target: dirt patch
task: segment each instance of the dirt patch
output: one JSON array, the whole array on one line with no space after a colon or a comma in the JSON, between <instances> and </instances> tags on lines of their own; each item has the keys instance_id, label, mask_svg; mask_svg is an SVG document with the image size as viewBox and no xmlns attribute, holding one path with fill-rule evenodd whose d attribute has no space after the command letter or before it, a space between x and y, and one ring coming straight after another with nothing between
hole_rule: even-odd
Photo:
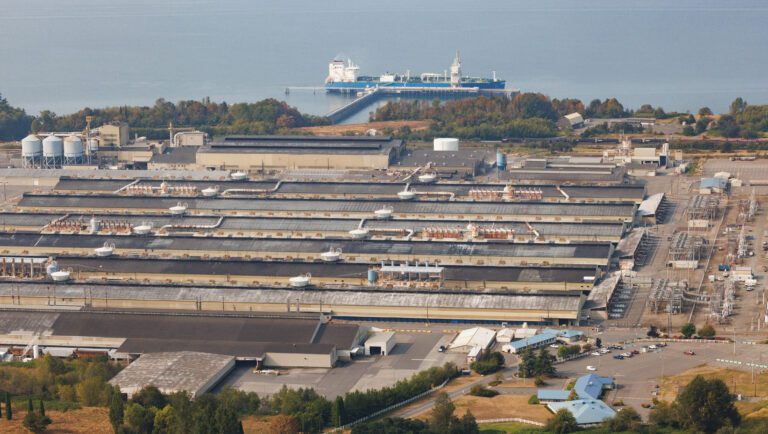
<instances>
[{"instance_id":1,"label":"dirt patch","mask_svg":"<svg viewBox=\"0 0 768 434\"><path fill-rule=\"evenodd\" d=\"M462 417L468 409L477 420L505 418L521 418L544 423L551 417L551 413L547 410L545 406L540 404L534 405L528 404L529 395L500 395L490 398L475 397L468 395L457 397L453 402L456 408L455 413L456 417ZM415 416L418 419L427 420L430 416L431 410Z\"/></svg>"},{"instance_id":2,"label":"dirt patch","mask_svg":"<svg viewBox=\"0 0 768 434\"><path fill-rule=\"evenodd\" d=\"M247 434L257 434L266 433L270 431L270 417L256 416L247 416L242 419L243 431Z\"/></svg>"},{"instance_id":3,"label":"dirt patch","mask_svg":"<svg viewBox=\"0 0 768 434\"><path fill-rule=\"evenodd\" d=\"M357 134L365 134L368 130L373 129L380 131L386 129L396 130L404 126L408 126L413 131L418 131L427 129L429 125L429 121L386 121L384 122L374 122L358 124L331 125L323 126L306 127L296 128L295 131L308 133L316 135L341 135L349 132L353 132Z\"/></svg>"},{"instance_id":4,"label":"dirt patch","mask_svg":"<svg viewBox=\"0 0 768 434\"><path fill-rule=\"evenodd\" d=\"M456 409L455 414L460 418L468 410L479 420L487 419L508 418L521 418L544 423L551 417L551 414L544 405L534 405L528 404L529 395L501 395L491 398L484 398L471 396L467 396L458 397L454 402Z\"/></svg>"},{"instance_id":5,"label":"dirt patch","mask_svg":"<svg viewBox=\"0 0 768 434\"><path fill-rule=\"evenodd\" d=\"M48 426L46 433L60 434L71 433L109 433L113 432L112 427L109 422L108 413L108 408L85 407L81 409L71 410L64 412L50 410L46 411L46 415L52 419L52 424ZM22 426L22 421L27 412L14 409L14 419L11 421L5 420L5 413L0 421L0 432L7 434L27 434L30 432Z\"/></svg>"}]
</instances>

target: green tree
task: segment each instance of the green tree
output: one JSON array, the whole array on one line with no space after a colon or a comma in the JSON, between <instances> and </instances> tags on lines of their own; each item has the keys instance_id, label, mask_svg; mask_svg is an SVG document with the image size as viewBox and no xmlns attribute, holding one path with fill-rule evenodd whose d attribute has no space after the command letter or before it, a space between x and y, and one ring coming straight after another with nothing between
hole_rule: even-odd
<instances>
[{"instance_id":1,"label":"green tree","mask_svg":"<svg viewBox=\"0 0 768 434\"><path fill-rule=\"evenodd\" d=\"M131 401L139 404L146 408L154 407L158 409L162 409L166 406L167 402L166 398L158 388L152 385L148 385L143 388L133 395Z\"/></svg>"},{"instance_id":2,"label":"green tree","mask_svg":"<svg viewBox=\"0 0 768 434\"><path fill-rule=\"evenodd\" d=\"M625 432L623 431L637 432L639 428L642 424L642 420L637 411L630 407L624 407L613 417L603 422L603 426L611 432Z\"/></svg>"},{"instance_id":3,"label":"green tree","mask_svg":"<svg viewBox=\"0 0 768 434\"><path fill-rule=\"evenodd\" d=\"M430 419L430 428L436 432L445 433L449 432L452 423L454 418L453 414L455 410L455 407L447 393L441 391L436 398Z\"/></svg>"},{"instance_id":4,"label":"green tree","mask_svg":"<svg viewBox=\"0 0 768 434\"><path fill-rule=\"evenodd\" d=\"M520 355L521 359L519 366L519 376L522 378L528 378L532 377L536 375L536 358L534 354L532 349L528 348L523 351Z\"/></svg>"},{"instance_id":5,"label":"green tree","mask_svg":"<svg viewBox=\"0 0 768 434\"><path fill-rule=\"evenodd\" d=\"M236 412L229 405L219 405L216 411L216 414L217 434L241 434L241 427Z\"/></svg>"},{"instance_id":6,"label":"green tree","mask_svg":"<svg viewBox=\"0 0 768 434\"><path fill-rule=\"evenodd\" d=\"M696 132L693 126L689 125L685 125L682 130L682 134L686 136L692 136L696 135Z\"/></svg>"},{"instance_id":7,"label":"green tree","mask_svg":"<svg viewBox=\"0 0 768 434\"><path fill-rule=\"evenodd\" d=\"M77 396L77 400L84 406L101 406L105 404L110 393L108 389L111 389L102 378L94 377L89 377L84 380L75 386L75 391Z\"/></svg>"},{"instance_id":8,"label":"green tree","mask_svg":"<svg viewBox=\"0 0 768 434\"><path fill-rule=\"evenodd\" d=\"M28 398L27 407L27 412L30 413L34 412L34 410L33 403L31 398L32 397Z\"/></svg>"},{"instance_id":9,"label":"green tree","mask_svg":"<svg viewBox=\"0 0 768 434\"><path fill-rule=\"evenodd\" d=\"M0 93L0 141L18 140L24 137L29 131L33 117L26 114L23 109L12 107Z\"/></svg>"},{"instance_id":10,"label":"green tree","mask_svg":"<svg viewBox=\"0 0 768 434\"><path fill-rule=\"evenodd\" d=\"M48 417L32 411L26 414L23 420L23 426L31 432L36 434L41 433L45 431L48 425L52 423L51 419Z\"/></svg>"},{"instance_id":11,"label":"green tree","mask_svg":"<svg viewBox=\"0 0 768 434\"><path fill-rule=\"evenodd\" d=\"M193 434L211 434L216 433L217 424L216 417L217 402L214 396L209 394L205 394L196 398L193 402L193 406L192 415L193 415L192 430Z\"/></svg>"},{"instance_id":12,"label":"green tree","mask_svg":"<svg viewBox=\"0 0 768 434\"><path fill-rule=\"evenodd\" d=\"M551 375L555 373L555 368L553 364L552 358L546 348L542 347L539 351L538 355L535 362L535 375L538 376L547 375Z\"/></svg>"},{"instance_id":13,"label":"green tree","mask_svg":"<svg viewBox=\"0 0 768 434\"><path fill-rule=\"evenodd\" d=\"M339 396L335 400L332 408L332 412L331 421L333 426L338 427L344 425L345 421L345 416L344 401L343 397Z\"/></svg>"},{"instance_id":14,"label":"green tree","mask_svg":"<svg viewBox=\"0 0 768 434\"><path fill-rule=\"evenodd\" d=\"M178 416L171 405L167 405L163 408L155 413L153 424L153 434L184 434L184 432L180 429Z\"/></svg>"},{"instance_id":15,"label":"green tree","mask_svg":"<svg viewBox=\"0 0 768 434\"><path fill-rule=\"evenodd\" d=\"M190 394L185 391L180 391L167 395L167 400L174 410L174 413L178 416L179 431L186 434L192 432L193 428L193 406Z\"/></svg>"},{"instance_id":16,"label":"green tree","mask_svg":"<svg viewBox=\"0 0 768 434\"><path fill-rule=\"evenodd\" d=\"M712 116L713 114L712 110L708 107L704 106L705 107L701 107L698 112L699 116Z\"/></svg>"},{"instance_id":17,"label":"green tree","mask_svg":"<svg viewBox=\"0 0 768 434\"><path fill-rule=\"evenodd\" d=\"M709 324L705 324L705 325L701 327L698 331L698 335L703 338L713 338L716 334L716 332L713 326Z\"/></svg>"},{"instance_id":18,"label":"green tree","mask_svg":"<svg viewBox=\"0 0 768 434\"><path fill-rule=\"evenodd\" d=\"M708 380L701 376L696 376L691 381L680 393L675 402L678 409L677 415L683 427L689 430L699 431L712 434L725 425L738 426L740 422L740 416L733 403L732 398L724 382L718 378Z\"/></svg>"},{"instance_id":19,"label":"green tree","mask_svg":"<svg viewBox=\"0 0 768 434\"><path fill-rule=\"evenodd\" d=\"M738 97L731 103L730 108L730 114L734 116L736 115L744 112L748 105L746 101L742 98Z\"/></svg>"},{"instance_id":20,"label":"green tree","mask_svg":"<svg viewBox=\"0 0 768 434\"><path fill-rule=\"evenodd\" d=\"M153 432L154 415L151 411L136 403L131 403L126 407L125 414L125 424L138 434L149 434Z\"/></svg>"},{"instance_id":21,"label":"green tree","mask_svg":"<svg viewBox=\"0 0 768 434\"><path fill-rule=\"evenodd\" d=\"M39 411L40 415L45 416L45 408L42 398L39 402Z\"/></svg>"},{"instance_id":22,"label":"green tree","mask_svg":"<svg viewBox=\"0 0 768 434\"><path fill-rule=\"evenodd\" d=\"M13 418L13 413L10 395L7 391L5 394L6 418L8 420L12 420Z\"/></svg>"},{"instance_id":23,"label":"green tree","mask_svg":"<svg viewBox=\"0 0 768 434\"><path fill-rule=\"evenodd\" d=\"M112 393L110 397L109 406L109 419L114 431L117 432L118 428L122 425L124 417L124 404L121 393L119 387L115 386Z\"/></svg>"},{"instance_id":24,"label":"green tree","mask_svg":"<svg viewBox=\"0 0 768 434\"><path fill-rule=\"evenodd\" d=\"M680 331L684 338L688 339L696 333L696 328L694 324L692 323L687 323L681 327Z\"/></svg>"},{"instance_id":25,"label":"green tree","mask_svg":"<svg viewBox=\"0 0 768 434\"><path fill-rule=\"evenodd\" d=\"M575 418L569 410L563 408L557 411L546 423L546 430L554 434L564 434L574 432L578 430L578 426Z\"/></svg>"},{"instance_id":26,"label":"green tree","mask_svg":"<svg viewBox=\"0 0 768 434\"><path fill-rule=\"evenodd\" d=\"M676 404L663 401L660 401L649 415L649 422L654 425L664 428L664 427L679 428L680 426Z\"/></svg>"},{"instance_id":27,"label":"green tree","mask_svg":"<svg viewBox=\"0 0 768 434\"><path fill-rule=\"evenodd\" d=\"M451 432L457 434L479 434L480 431L477 423L476 419L468 409L463 416L459 419L452 428Z\"/></svg>"}]
</instances>

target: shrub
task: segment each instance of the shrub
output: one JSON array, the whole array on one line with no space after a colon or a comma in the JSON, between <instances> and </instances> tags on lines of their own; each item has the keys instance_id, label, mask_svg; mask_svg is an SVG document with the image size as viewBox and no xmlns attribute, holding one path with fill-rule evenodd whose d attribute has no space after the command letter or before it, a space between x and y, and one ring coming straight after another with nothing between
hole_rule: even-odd
<instances>
[{"instance_id":1,"label":"shrub","mask_svg":"<svg viewBox=\"0 0 768 434\"><path fill-rule=\"evenodd\" d=\"M474 396L483 397L488 397L488 398L496 396L500 393L495 390L487 388L481 385L474 385L470 390L470 395Z\"/></svg>"},{"instance_id":2,"label":"shrub","mask_svg":"<svg viewBox=\"0 0 768 434\"><path fill-rule=\"evenodd\" d=\"M713 338L716 334L716 332L713 326L709 324L707 324L703 326L698 330L698 334L701 338L705 338L708 339Z\"/></svg>"},{"instance_id":3,"label":"shrub","mask_svg":"<svg viewBox=\"0 0 768 434\"><path fill-rule=\"evenodd\" d=\"M537 396L537 395L534 394L529 398L528 403L529 404L533 405L540 404L540 402Z\"/></svg>"}]
</instances>

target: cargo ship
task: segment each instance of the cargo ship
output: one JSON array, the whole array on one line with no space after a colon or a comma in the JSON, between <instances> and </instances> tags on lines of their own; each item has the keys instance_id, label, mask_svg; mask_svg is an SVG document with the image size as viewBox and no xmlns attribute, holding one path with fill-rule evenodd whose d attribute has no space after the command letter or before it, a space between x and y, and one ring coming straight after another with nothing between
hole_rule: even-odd
<instances>
[{"instance_id":1,"label":"cargo ship","mask_svg":"<svg viewBox=\"0 0 768 434\"><path fill-rule=\"evenodd\" d=\"M349 59L345 61L341 59L334 59L329 65L329 73L325 83L326 92L339 93L353 93L380 88L387 88L396 89L400 88L429 89L476 89L480 91L505 90L506 81L497 79L494 71L493 78L480 78L461 75L461 64L460 53L457 52L450 69L450 73L423 73L417 76L411 76L409 71L405 74L397 74L385 73L378 77L358 75L360 68Z\"/></svg>"}]
</instances>

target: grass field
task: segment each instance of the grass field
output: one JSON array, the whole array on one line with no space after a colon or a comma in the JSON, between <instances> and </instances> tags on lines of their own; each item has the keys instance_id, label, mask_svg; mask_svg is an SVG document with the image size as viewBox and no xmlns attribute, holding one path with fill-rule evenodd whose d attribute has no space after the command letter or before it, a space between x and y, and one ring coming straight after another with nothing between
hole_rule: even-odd
<instances>
[{"instance_id":1,"label":"grass field","mask_svg":"<svg viewBox=\"0 0 768 434\"><path fill-rule=\"evenodd\" d=\"M50 410L46 411L46 415L52 419L52 423L45 432L53 434L79 434L102 433L104 434L113 432L112 427L109 422L108 413L108 408L85 407L84 408L63 412ZM27 434L30 432L22 426L22 422L27 411L14 408L13 420L9 421L5 419L5 413L0 421L0 432L7 434Z\"/></svg>"},{"instance_id":2,"label":"grass field","mask_svg":"<svg viewBox=\"0 0 768 434\"><path fill-rule=\"evenodd\" d=\"M459 397L453 401L456 408L455 414L460 417L464 415L468 409L479 420L486 419L509 418L520 418L545 423L551 416L551 414L544 405L534 405L528 404L529 395L499 395L492 398L475 397L468 395Z\"/></svg>"},{"instance_id":3,"label":"grass field","mask_svg":"<svg viewBox=\"0 0 768 434\"><path fill-rule=\"evenodd\" d=\"M755 372L754 378L756 382L752 383L752 372L746 371L723 368L706 365L701 365L676 376L664 377L660 384L661 387L659 399L669 401L673 401L677 395L678 391L686 385L697 375L701 375L709 379L714 378L718 378L724 381L733 394L741 394L746 397L751 397L755 395L764 398L768 397L768 373L761 373Z\"/></svg>"}]
</instances>

